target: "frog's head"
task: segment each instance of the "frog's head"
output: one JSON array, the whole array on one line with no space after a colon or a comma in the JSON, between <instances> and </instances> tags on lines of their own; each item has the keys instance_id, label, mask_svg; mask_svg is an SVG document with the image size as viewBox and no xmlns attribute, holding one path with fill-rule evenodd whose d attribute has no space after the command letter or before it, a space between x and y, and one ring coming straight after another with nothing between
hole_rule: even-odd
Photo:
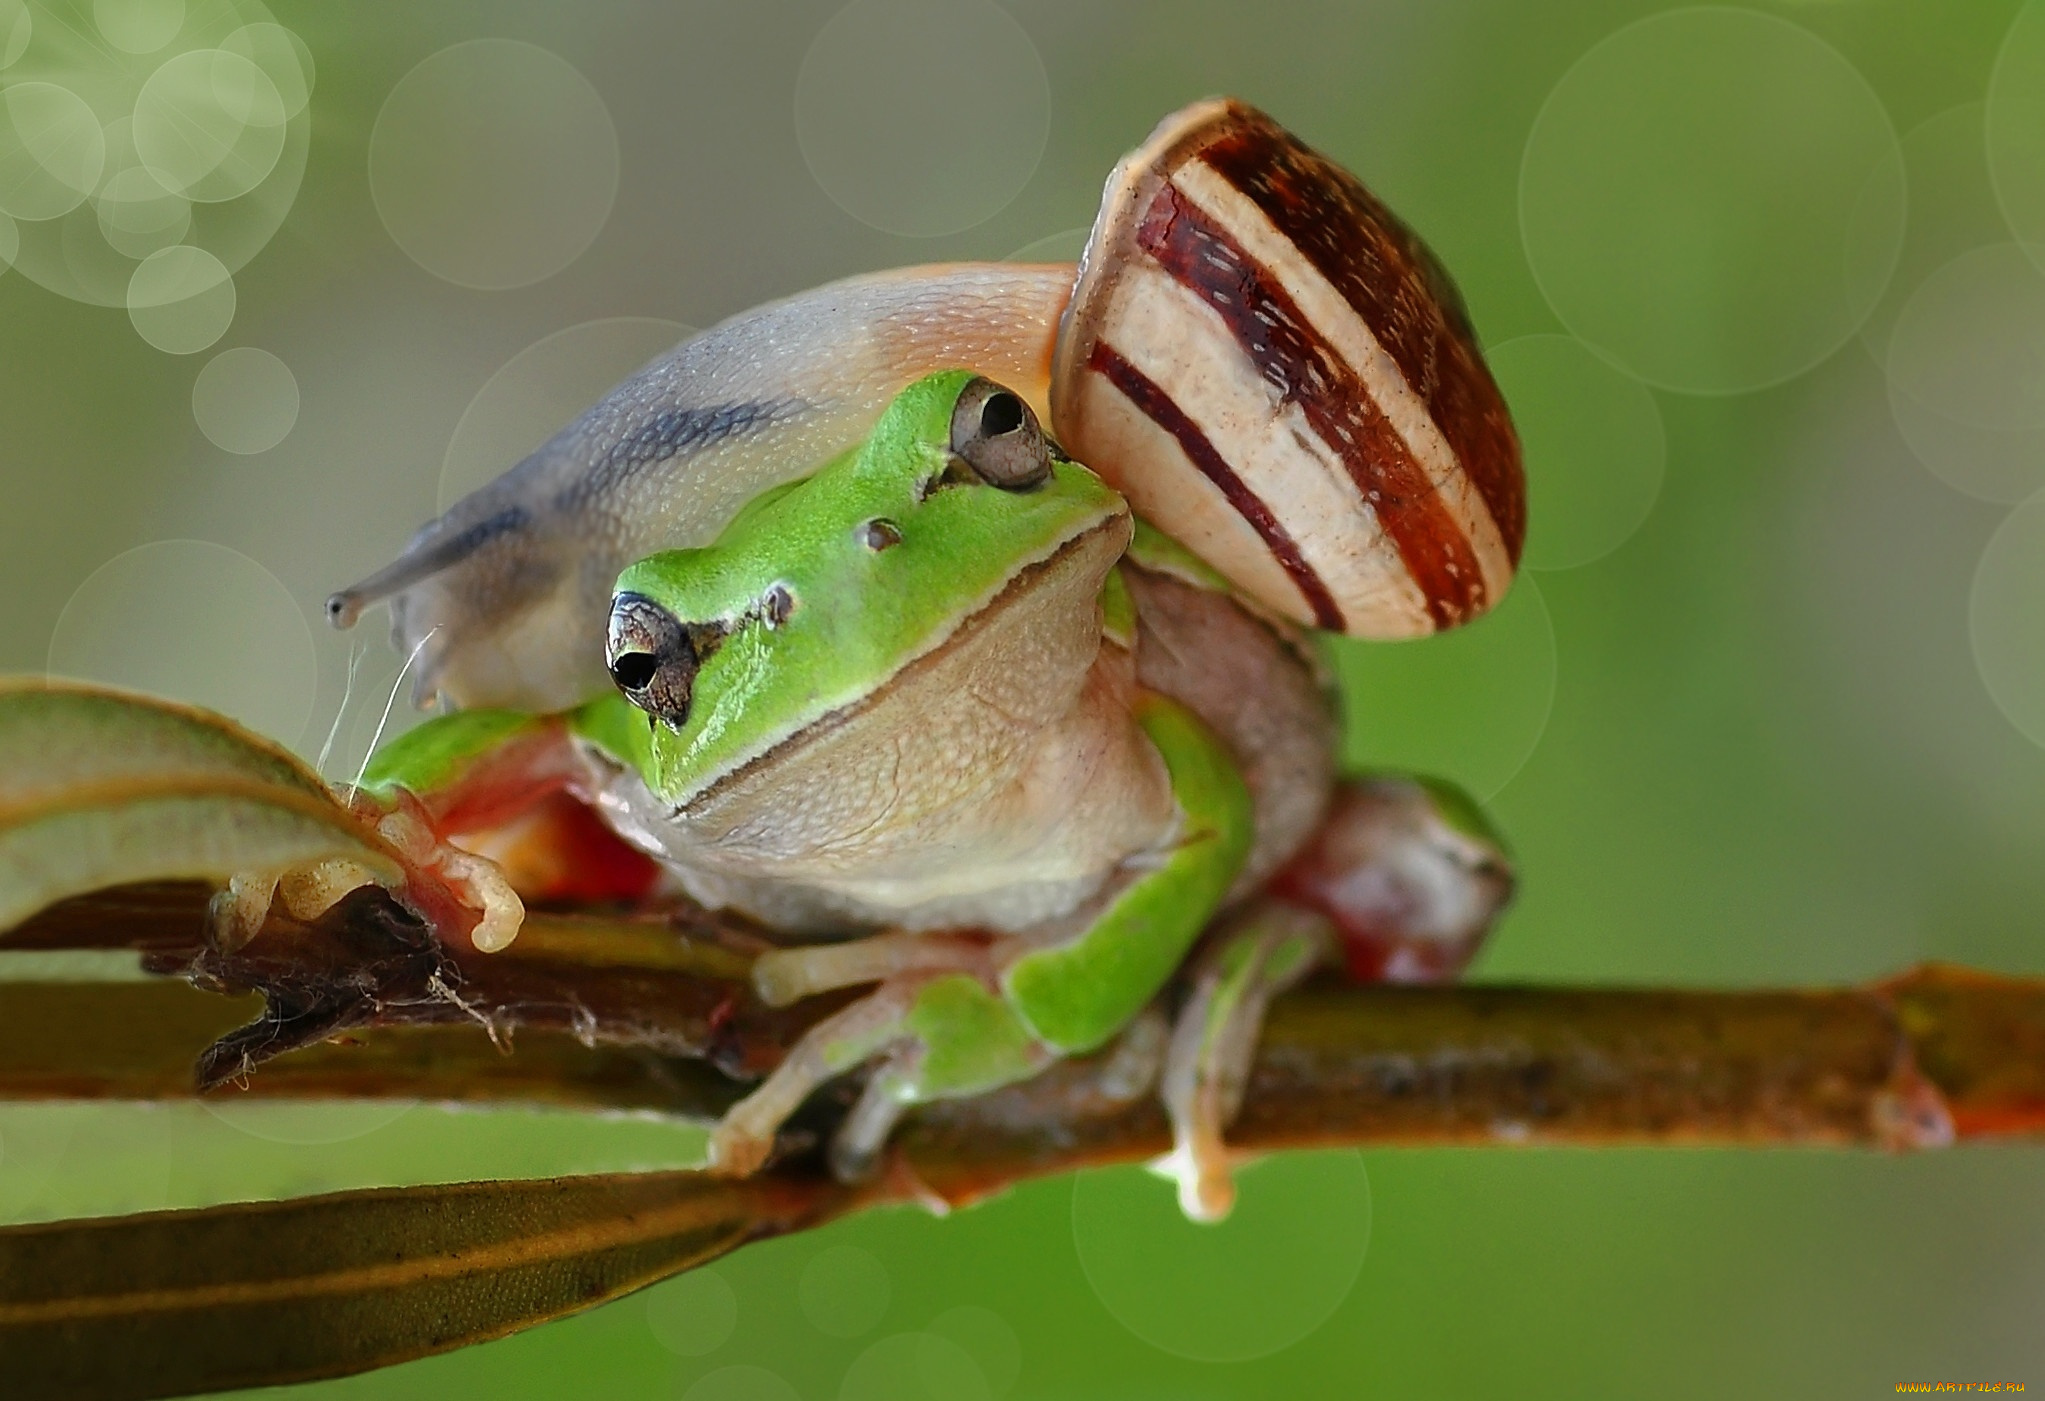
<instances>
[{"instance_id":1,"label":"frog's head","mask_svg":"<svg viewBox=\"0 0 2045 1401\"><path fill-rule=\"evenodd\" d=\"M813 474L756 498L709 547L656 554L627 568L616 584L607 637L606 662L623 697L653 719L644 777L667 800L681 802L790 737L874 695L911 663L941 647L963 624L1012 589L1028 588L1035 567L1103 532L1117 537L1110 561L1132 526L1123 498L1052 446L1021 397L967 371L929 375L898 394L865 442Z\"/></svg>"}]
</instances>

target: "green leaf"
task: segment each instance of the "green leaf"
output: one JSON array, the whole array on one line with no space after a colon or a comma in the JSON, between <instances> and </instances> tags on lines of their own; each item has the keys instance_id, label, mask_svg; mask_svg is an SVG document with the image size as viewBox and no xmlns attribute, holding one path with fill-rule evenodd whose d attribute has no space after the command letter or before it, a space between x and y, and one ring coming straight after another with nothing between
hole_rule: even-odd
<instances>
[{"instance_id":1,"label":"green leaf","mask_svg":"<svg viewBox=\"0 0 2045 1401\"><path fill-rule=\"evenodd\" d=\"M856 1193L825 1178L761 1177L739 1182L676 1172L406 1188L0 1229L0 1370L9 1398L63 1397L70 1401L171 1396L345 1374L462 1346L596 1305L718 1256L750 1240L814 1224L853 1205Z\"/></svg>"},{"instance_id":2,"label":"green leaf","mask_svg":"<svg viewBox=\"0 0 2045 1401\"><path fill-rule=\"evenodd\" d=\"M0 983L0 1100L21 1101L62 1098L150 1100L185 1098L194 1094L192 1062L208 1043L258 1014L261 1005L253 996L228 997L202 992L178 981L161 979L145 983Z\"/></svg>"},{"instance_id":3,"label":"green leaf","mask_svg":"<svg viewBox=\"0 0 2045 1401\"><path fill-rule=\"evenodd\" d=\"M155 699L109 690L28 680L0 683L0 932L61 899L117 884L158 879L223 879L238 871L271 869L336 856L349 856L383 870L393 869L385 846L335 799L318 776L288 752L219 716Z\"/></svg>"}]
</instances>

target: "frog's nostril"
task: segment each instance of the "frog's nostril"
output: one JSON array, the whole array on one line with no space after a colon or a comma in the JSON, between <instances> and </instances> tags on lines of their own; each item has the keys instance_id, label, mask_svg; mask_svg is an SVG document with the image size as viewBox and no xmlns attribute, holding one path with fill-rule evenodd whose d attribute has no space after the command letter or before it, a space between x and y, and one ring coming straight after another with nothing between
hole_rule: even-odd
<instances>
[{"instance_id":1,"label":"frog's nostril","mask_svg":"<svg viewBox=\"0 0 2045 1401\"><path fill-rule=\"evenodd\" d=\"M658 661L652 654L643 652L628 652L614 659L611 665L611 673L616 683L623 689L631 691L643 690L658 671Z\"/></svg>"}]
</instances>

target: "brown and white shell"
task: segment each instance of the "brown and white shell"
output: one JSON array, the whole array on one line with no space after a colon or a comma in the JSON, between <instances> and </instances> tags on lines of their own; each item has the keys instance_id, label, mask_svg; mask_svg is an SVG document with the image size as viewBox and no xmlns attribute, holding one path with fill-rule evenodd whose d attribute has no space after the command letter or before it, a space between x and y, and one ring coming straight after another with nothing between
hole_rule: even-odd
<instances>
[{"instance_id":1,"label":"brown and white shell","mask_svg":"<svg viewBox=\"0 0 2045 1401\"><path fill-rule=\"evenodd\" d=\"M1429 251L1350 174L1247 105L1218 99L1176 112L1113 172L1053 362L1052 422L1064 445L1126 494L1139 514L1186 544L1263 605L1307 625L1366 638L1411 638L1474 619L1498 601L1510 583L1524 536L1524 490L1517 439L1455 289Z\"/></svg>"},{"instance_id":2,"label":"brown and white shell","mask_svg":"<svg viewBox=\"0 0 2045 1401\"><path fill-rule=\"evenodd\" d=\"M608 689L601 650L613 581L625 566L658 550L706 544L749 498L817 467L862 438L896 391L931 371L966 367L1010 386L1045 411L1065 448L1128 495L1140 515L1195 550L1260 606L1307 625L1374 639L1413 637L1475 618L1504 595L1521 547L1525 502L1516 439L1453 286L1421 243L1349 174L1246 105L1216 99L1177 112L1117 168L1081 265L948 264L852 278L737 315L654 361L529 457L421 529L398 560L329 601L330 616L345 626L370 602L390 597L395 643L416 661L416 695L456 706L564 710Z\"/></svg>"}]
</instances>

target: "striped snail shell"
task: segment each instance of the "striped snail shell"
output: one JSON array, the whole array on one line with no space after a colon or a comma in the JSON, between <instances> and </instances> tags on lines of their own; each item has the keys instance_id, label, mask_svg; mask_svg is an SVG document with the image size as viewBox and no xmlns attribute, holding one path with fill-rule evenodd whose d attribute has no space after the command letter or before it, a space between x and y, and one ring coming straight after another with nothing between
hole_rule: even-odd
<instances>
[{"instance_id":1,"label":"striped snail shell","mask_svg":"<svg viewBox=\"0 0 2045 1401\"><path fill-rule=\"evenodd\" d=\"M1055 354L1051 394L1054 429L1067 449L1123 491L1139 514L1185 543L1267 608L1314 627L1378 640L1416 637L1478 617L1505 593L1525 534L1524 488L1517 439L1454 287L1427 249L1348 172L1312 151L1258 110L1220 99L1176 112L1114 171Z\"/></svg>"},{"instance_id":2,"label":"striped snail shell","mask_svg":"<svg viewBox=\"0 0 2045 1401\"><path fill-rule=\"evenodd\" d=\"M943 264L855 277L738 314L652 362L513 468L420 529L398 559L329 600L329 617L346 627L373 601L390 599L395 645L414 662L415 696L457 706L563 710L609 689L602 651L612 584L627 564L660 550L708 543L749 499L813 469L861 439L898 390L932 371L968 367L1022 394L1071 453L1123 491L1140 514L1196 551L1266 609L1308 625L1370 638L1412 637L1472 619L1503 596L1519 553L1525 514L1517 441L1453 287L1425 248L1351 176L1251 108L1221 99L1177 112L1115 170L1082 264Z\"/></svg>"}]
</instances>

